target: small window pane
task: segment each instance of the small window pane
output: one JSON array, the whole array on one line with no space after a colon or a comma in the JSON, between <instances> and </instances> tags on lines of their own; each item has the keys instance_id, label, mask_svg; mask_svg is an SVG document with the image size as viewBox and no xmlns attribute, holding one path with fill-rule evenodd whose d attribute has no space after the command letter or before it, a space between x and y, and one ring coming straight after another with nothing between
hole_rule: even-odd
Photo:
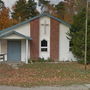
<instances>
[{"instance_id":1,"label":"small window pane","mask_svg":"<svg viewBox=\"0 0 90 90\"><path fill-rule=\"evenodd\" d=\"M45 40L41 41L41 47L47 47L47 42L48 41Z\"/></svg>"}]
</instances>

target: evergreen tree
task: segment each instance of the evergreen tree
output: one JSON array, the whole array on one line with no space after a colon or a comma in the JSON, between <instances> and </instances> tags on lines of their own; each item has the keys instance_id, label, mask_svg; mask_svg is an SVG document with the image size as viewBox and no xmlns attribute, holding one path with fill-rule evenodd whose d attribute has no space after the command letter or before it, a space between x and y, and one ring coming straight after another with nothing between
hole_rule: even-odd
<instances>
[{"instance_id":1,"label":"evergreen tree","mask_svg":"<svg viewBox=\"0 0 90 90\"><path fill-rule=\"evenodd\" d=\"M18 21L24 21L25 20L24 16L25 14L26 4L26 0L21 0L17 1L15 5L14 5L12 9L13 9L12 17Z\"/></svg>"},{"instance_id":2,"label":"evergreen tree","mask_svg":"<svg viewBox=\"0 0 90 90\"><path fill-rule=\"evenodd\" d=\"M73 53L77 58L79 62L84 62L85 47L85 22L86 16L85 18L86 14L86 9L82 9L74 18L74 21L72 26L70 35L71 39L71 49ZM87 63L90 63L90 19L89 17L88 24L88 45L87 49L88 47L88 51L87 54L88 52L87 59Z\"/></svg>"},{"instance_id":3,"label":"evergreen tree","mask_svg":"<svg viewBox=\"0 0 90 90\"><path fill-rule=\"evenodd\" d=\"M27 19L37 15L36 7L36 3L32 0L29 0L28 2L25 0L19 0L19 2L18 0L14 6L13 5L13 10L12 17L20 22L23 21L25 21Z\"/></svg>"},{"instance_id":4,"label":"evergreen tree","mask_svg":"<svg viewBox=\"0 0 90 90\"><path fill-rule=\"evenodd\" d=\"M36 8L36 4L37 5L33 0L28 0L27 4L26 5L26 12L24 13L26 13L25 17L26 19L36 16L38 13L39 15L39 13Z\"/></svg>"}]
</instances>

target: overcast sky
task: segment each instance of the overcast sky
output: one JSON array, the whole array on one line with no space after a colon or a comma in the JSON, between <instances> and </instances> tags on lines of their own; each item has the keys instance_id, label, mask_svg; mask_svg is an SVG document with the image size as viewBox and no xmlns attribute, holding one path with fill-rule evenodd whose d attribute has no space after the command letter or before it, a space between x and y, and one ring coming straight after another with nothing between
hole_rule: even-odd
<instances>
[{"instance_id":1,"label":"overcast sky","mask_svg":"<svg viewBox=\"0 0 90 90\"><path fill-rule=\"evenodd\" d=\"M6 6L11 8L12 6L17 0L1 0L4 1ZM60 1L64 1L62 0L50 0L53 2L51 3L56 3L56 4Z\"/></svg>"}]
</instances>

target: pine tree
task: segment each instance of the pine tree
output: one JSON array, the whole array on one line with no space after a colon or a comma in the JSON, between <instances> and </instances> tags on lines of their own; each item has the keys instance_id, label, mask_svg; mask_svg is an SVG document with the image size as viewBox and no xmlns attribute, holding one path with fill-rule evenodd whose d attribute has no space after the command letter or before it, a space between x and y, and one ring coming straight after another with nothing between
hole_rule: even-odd
<instances>
[{"instance_id":1,"label":"pine tree","mask_svg":"<svg viewBox=\"0 0 90 90\"><path fill-rule=\"evenodd\" d=\"M15 5L14 5L12 9L13 9L12 17L18 21L24 21L25 20L24 16L25 14L26 4L26 0L21 0L17 1Z\"/></svg>"},{"instance_id":2,"label":"pine tree","mask_svg":"<svg viewBox=\"0 0 90 90\"><path fill-rule=\"evenodd\" d=\"M39 15L39 13L36 8L37 4L32 0L28 0L27 4L26 5L26 12L24 13L26 13L25 17L26 19L36 16L38 13Z\"/></svg>"},{"instance_id":3,"label":"pine tree","mask_svg":"<svg viewBox=\"0 0 90 90\"><path fill-rule=\"evenodd\" d=\"M12 17L20 22L25 21L27 19L37 15L38 11L37 13L36 7L36 3L32 0L28 0L28 2L25 0L19 0L19 2L18 0L14 6L13 5L13 10Z\"/></svg>"},{"instance_id":4,"label":"pine tree","mask_svg":"<svg viewBox=\"0 0 90 90\"><path fill-rule=\"evenodd\" d=\"M85 48L85 22L86 16L85 18L86 14L86 9L82 9L74 18L74 21L72 26L70 35L71 37L71 49L73 53L77 58L79 62L83 62L84 64L84 60ZM88 45L87 49L88 47L88 51L87 54L88 52L87 59L87 63L90 63L90 19L89 17L88 24Z\"/></svg>"}]
</instances>

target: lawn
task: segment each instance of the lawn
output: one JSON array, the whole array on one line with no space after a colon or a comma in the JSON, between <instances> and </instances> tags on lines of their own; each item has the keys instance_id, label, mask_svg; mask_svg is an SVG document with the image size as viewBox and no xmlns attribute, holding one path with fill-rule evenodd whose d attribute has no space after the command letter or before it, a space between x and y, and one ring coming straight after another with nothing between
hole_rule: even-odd
<instances>
[{"instance_id":1,"label":"lawn","mask_svg":"<svg viewBox=\"0 0 90 90\"><path fill-rule=\"evenodd\" d=\"M90 65L88 65L88 68L86 72L84 69L84 65L79 64L74 62L70 63L36 63L20 66L19 69L14 69L10 66L5 64L0 64L0 85L5 85L22 86L26 87L39 86L45 86L62 85L79 84L90 83Z\"/></svg>"}]
</instances>

